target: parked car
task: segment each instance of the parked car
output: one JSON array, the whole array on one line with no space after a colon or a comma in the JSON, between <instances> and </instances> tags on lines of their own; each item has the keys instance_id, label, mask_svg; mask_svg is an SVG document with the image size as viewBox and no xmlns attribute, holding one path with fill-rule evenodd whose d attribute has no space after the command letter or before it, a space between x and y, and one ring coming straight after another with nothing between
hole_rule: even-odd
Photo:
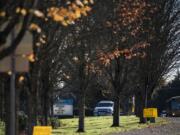
<instances>
[{"instance_id":1,"label":"parked car","mask_svg":"<svg viewBox=\"0 0 180 135\"><path fill-rule=\"evenodd\" d=\"M98 103L94 109L94 113L93 111L94 115L95 116L99 116L112 115L114 110L113 111L114 102L112 101L102 101L98 102Z\"/></svg>"}]
</instances>

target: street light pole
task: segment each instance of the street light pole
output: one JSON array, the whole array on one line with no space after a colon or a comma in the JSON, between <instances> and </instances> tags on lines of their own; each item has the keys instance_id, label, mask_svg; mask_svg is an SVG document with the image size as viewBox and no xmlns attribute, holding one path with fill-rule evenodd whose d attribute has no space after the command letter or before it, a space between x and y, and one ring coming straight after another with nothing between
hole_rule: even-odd
<instances>
[{"instance_id":1,"label":"street light pole","mask_svg":"<svg viewBox=\"0 0 180 135\"><path fill-rule=\"evenodd\" d=\"M15 120L16 122L16 117L15 113L16 115L15 102L15 74L16 76L15 71L16 73L15 68L15 60L16 62L15 57L15 52L13 52L11 56L11 72L10 87L10 129L9 127L10 131L10 135L15 135L15 130L16 132L15 128L16 126L15 122L16 124ZM15 36L15 32L16 31L12 30L11 39L11 44L14 44L12 43L14 40Z\"/></svg>"}]
</instances>

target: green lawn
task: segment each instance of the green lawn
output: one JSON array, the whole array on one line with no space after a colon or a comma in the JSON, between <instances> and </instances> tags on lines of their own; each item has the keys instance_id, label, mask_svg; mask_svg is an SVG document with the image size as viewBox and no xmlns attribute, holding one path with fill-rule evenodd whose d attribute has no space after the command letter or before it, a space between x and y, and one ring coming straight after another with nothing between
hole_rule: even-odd
<instances>
[{"instance_id":1,"label":"green lawn","mask_svg":"<svg viewBox=\"0 0 180 135\"><path fill-rule=\"evenodd\" d=\"M5 135L4 129L4 125L5 126L3 122L0 121L0 135Z\"/></svg>"},{"instance_id":2,"label":"green lawn","mask_svg":"<svg viewBox=\"0 0 180 135\"><path fill-rule=\"evenodd\" d=\"M80 135L104 135L109 133L113 133L126 131L134 129L139 129L144 128L150 126L154 126L158 125L165 124L168 122L161 118L157 118L156 123L154 124L138 124L138 118L134 116L122 116L120 117L121 123L121 127L113 128L115 127L110 127L112 123L112 117L108 116L104 116L106 117L86 117L85 120L86 133L81 133ZM79 135L79 134L80 133L76 133L78 123L78 119L77 118L74 118L70 119L62 119L60 120L61 124L61 127L53 130L53 135ZM0 122L0 135L4 135L4 123Z\"/></svg>"},{"instance_id":3,"label":"green lawn","mask_svg":"<svg viewBox=\"0 0 180 135\"><path fill-rule=\"evenodd\" d=\"M155 124L139 124L138 122L138 118L134 116L121 116L120 121L121 119L121 127L110 127L112 123L112 117L108 116L104 116L106 117L87 117L85 120L85 127L86 131L85 133L81 133L81 135L104 135L104 134L120 132L126 131L134 129L138 129L145 128L145 127L159 125L167 123L166 121L160 118L157 118L157 120ZM74 119L64 119L60 120L61 124L61 127L53 130L53 135L77 135L80 133L76 133L78 123L78 119L76 118L72 118Z\"/></svg>"}]
</instances>

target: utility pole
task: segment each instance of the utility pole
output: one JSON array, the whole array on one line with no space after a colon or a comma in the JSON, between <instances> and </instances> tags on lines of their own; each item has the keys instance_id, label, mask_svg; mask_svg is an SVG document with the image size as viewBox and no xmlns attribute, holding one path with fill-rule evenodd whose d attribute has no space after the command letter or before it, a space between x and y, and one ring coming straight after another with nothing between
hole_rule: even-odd
<instances>
[{"instance_id":1,"label":"utility pole","mask_svg":"<svg viewBox=\"0 0 180 135\"><path fill-rule=\"evenodd\" d=\"M11 134L9 135L15 135L16 131L15 126L16 128L15 120L16 122L16 114L15 103L16 105L15 98L15 78L16 74L15 67L15 60L16 62L15 56L15 52L13 52L11 56L11 72L10 87L10 126L9 130L10 129L9 133ZM15 32L16 31L12 30L11 37L11 43L12 45L15 37Z\"/></svg>"}]
</instances>

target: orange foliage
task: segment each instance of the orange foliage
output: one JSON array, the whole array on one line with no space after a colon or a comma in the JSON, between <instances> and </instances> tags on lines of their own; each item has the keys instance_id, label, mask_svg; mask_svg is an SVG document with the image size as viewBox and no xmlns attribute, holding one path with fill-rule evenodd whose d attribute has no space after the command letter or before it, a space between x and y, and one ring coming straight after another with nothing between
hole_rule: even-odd
<instances>
[{"instance_id":1,"label":"orange foliage","mask_svg":"<svg viewBox=\"0 0 180 135\"><path fill-rule=\"evenodd\" d=\"M29 30L34 31L38 32L36 33L41 33L41 29L37 24L33 23L31 23L29 27Z\"/></svg>"},{"instance_id":2,"label":"orange foliage","mask_svg":"<svg viewBox=\"0 0 180 135\"><path fill-rule=\"evenodd\" d=\"M4 11L0 11L0 17L5 17L6 16L6 12Z\"/></svg>"},{"instance_id":3,"label":"orange foliage","mask_svg":"<svg viewBox=\"0 0 180 135\"><path fill-rule=\"evenodd\" d=\"M74 21L78 19L82 16L87 16L87 14L90 10L91 12L91 7L87 4L93 4L93 1L91 0L85 0L83 1L77 0L73 3L69 3L69 4L68 8L62 7L58 8L60 7L51 7L47 10L48 12L47 16L51 18L55 21L60 23L64 26L68 26L70 24L74 24Z\"/></svg>"},{"instance_id":4,"label":"orange foliage","mask_svg":"<svg viewBox=\"0 0 180 135\"><path fill-rule=\"evenodd\" d=\"M35 62L35 56L32 52L31 54L22 54L22 56L21 57L26 59L30 62Z\"/></svg>"},{"instance_id":5,"label":"orange foliage","mask_svg":"<svg viewBox=\"0 0 180 135\"><path fill-rule=\"evenodd\" d=\"M142 29L143 22L146 21L150 21L151 19L151 15L156 13L158 8L156 8L158 7L149 3L151 2L144 0L124 0L118 4L116 11L116 20L111 21L111 20L106 22L106 26L108 27L112 27L114 31L114 33L119 33L117 32L125 28L129 31L128 35L135 37L140 33L147 31L147 30ZM122 39L122 43L123 42L126 40Z\"/></svg>"},{"instance_id":6,"label":"orange foliage","mask_svg":"<svg viewBox=\"0 0 180 135\"><path fill-rule=\"evenodd\" d=\"M128 38L132 38L138 39L138 35L143 34L146 32L150 33L151 29L149 28L144 29L143 24L146 21L150 21L153 14L157 13L158 8L157 6L150 4L150 1L142 0L122 0L118 5L116 11L116 19L111 21L112 20L107 21L106 23L106 27L111 28L112 28L114 34L116 34L120 33L121 35L120 41L121 43L122 44L130 39ZM127 49L119 49L119 48L107 53L102 53L102 52L98 55L99 57L100 62L106 66L108 66L112 60L121 56L126 58L127 59L131 59L134 57L138 57L142 58L146 57L146 53L142 51L144 50L143 49L150 45L145 41L134 44L132 42L132 47ZM126 33L124 35L122 34L125 29Z\"/></svg>"},{"instance_id":7,"label":"orange foliage","mask_svg":"<svg viewBox=\"0 0 180 135\"><path fill-rule=\"evenodd\" d=\"M112 60L116 59L114 58L125 57L127 59L132 59L134 57L138 57L143 58L147 55L146 54L145 52L140 52L140 50L145 48L149 46L149 44L145 42L141 42L134 45L134 46L128 49L127 48L125 49L116 49L113 51L106 53L101 52L98 54L99 60L103 65L108 66Z\"/></svg>"}]
</instances>

